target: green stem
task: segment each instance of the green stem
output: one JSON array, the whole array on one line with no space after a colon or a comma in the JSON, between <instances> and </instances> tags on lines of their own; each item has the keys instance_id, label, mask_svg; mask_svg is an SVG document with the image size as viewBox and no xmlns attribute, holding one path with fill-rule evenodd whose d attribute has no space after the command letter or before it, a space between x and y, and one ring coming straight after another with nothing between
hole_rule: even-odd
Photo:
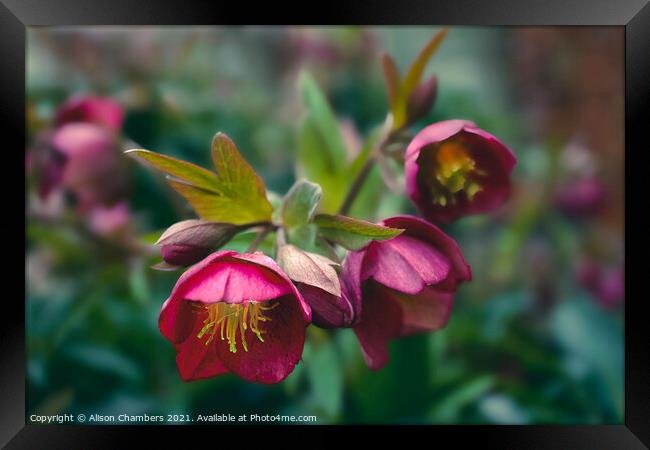
<instances>
[{"instance_id":1,"label":"green stem","mask_svg":"<svg viewBox=\"0 0 650 450\"><path fill-rule=\"evenodd\" d=\"M349 211L357 197L365 181L373 168L377 158L372 154L366 162L353 182L339 210L338 214L342 215L346 215Z\"/></svg>"},{"instance_id":2,"label":"green stem","mask_svg":"<svg viewBox=\"0 0 650 450\"><path fill-rule=\"evenodd\" d=\"M364 183L371 172L378 158L385 149L402 130L392 130L392 125L389 114L383 126L383 135L375 149L371 153L354 180L338 212L341 215L346 215L350 210L362 188Z\"/></svg>"},{"instance_id":3,"label":"green stem","mask_svg":"<svg viewBox=\"0 0 650 450\"><path fill-rule=\"evenodd\" d=\"M267 226L259 232L253 241L247 249L246 253L251 253L255 251L260 244L262 243L269 233L275 229L275 226Z\"/></svg>"}]
</instances>

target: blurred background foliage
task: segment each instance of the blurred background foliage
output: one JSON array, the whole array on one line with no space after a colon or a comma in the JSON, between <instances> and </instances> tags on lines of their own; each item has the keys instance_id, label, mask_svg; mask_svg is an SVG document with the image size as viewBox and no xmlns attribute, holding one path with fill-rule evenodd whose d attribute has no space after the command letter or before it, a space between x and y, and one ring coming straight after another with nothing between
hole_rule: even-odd
<instances>
[{"instance_id":1,"label":"blurred background foliage","mask_svg":"<svg viewBox=\"0 0 650 450\"><path fill-rule=\"evenodd\" d=\"M426 72L438 74L438 98L429 116L414 126L415 130L437 120L465 118L501 138L517 154L513 197L503 209L491 215L462 219L445 230L460 242L475 278L459 290L450 324L440 332L401 339L391 344L391 363L377 373L366 368L352 330L328 332L310 326L302 362L283 384L271 386L248 384L231 375L184 384L176 372L174 348L158 333L157 316L179 274L149 269L159 259L151 244L163 229L194 214L157 174L134 165L129 167L128 227L117 237L96 232L62 193L43 201L35 193L38 181L28 168L26 273L27 277L28 413L144 414L203 413L317 414L320 423L623 423L623 33L617 28L453 28ZM28 29L28 118L30 146L50 127L57 107L74 93L109 96L124 106L126 117L122 132L125 148L142 147L210 167L209 142L216 131L227 132L273 192L283 195L295 179L295 159L308 143L299 135L305 107L297 84L301 70L309 70L336 112L347 148L358 152L365 137L386 118L387 102L379 58L383 51L389 52L403 71L437 27L295 27L289 28L141 27L135 28L95 27ZM385 190L377 172L351 214L371 219L414 210L404 197ZM244 249L248 238L240 236L228 247ZM581 181L599 185L597 191L580 188ZM143 244L135 249L124 243L134 240Z\"/></svg>"}]
</instances>

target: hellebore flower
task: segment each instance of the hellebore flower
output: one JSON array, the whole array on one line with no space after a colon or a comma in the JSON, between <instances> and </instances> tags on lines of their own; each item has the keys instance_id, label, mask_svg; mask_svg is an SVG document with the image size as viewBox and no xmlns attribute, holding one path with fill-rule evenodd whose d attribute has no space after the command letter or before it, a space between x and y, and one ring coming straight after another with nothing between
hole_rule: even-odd
<instances>
[{"instance_id":1,"label":"hellebore flower","mask_svg":"<svg viewBox=\"0 0 650 450\"><path fill-rule=\"evenodd\" d=\"M278 263L296 286L312 309L313 323L317 326L323 328L334 328L349 327L355 324L358 319L357 313L358 309L358 298L351 295L348 285L342 281L333 266L338 264L321 255L304 251L292 244L286 244L279 247L277 257Z\"/></svg>"},{"instance_id":2,"label":"hellebore flower","mask_svg":"<svg viewBox=\"0 0 650 450\"><path fill-rule=\"evenodd\" d=\"M382 221L383 225L406 230L400 235L387 241L373 241L361 251L349 253L343 264L343 277L351 288L351 293L361 300L360 320L354 329L361 346L364 358L371 369L378 370L388 362L388 343L390 339L421 332L434 331L444 327L450 315L457 284L471 279L471 271L455 241L432 224L413 216L398 216Z\"/></svg>"},{"instance_id":3,"label":"hellebore flower","mask_svg":"<svg viewBox=\"0 0 650 450\"><path fill-rule=\"evenodd\" d=\"M224 250L216 252L190 268L180 277L163 307L159 319L159 327L163 335L175 345L177 352L177 367L183 380L190 381L231 372L248 381L270 384L280 382L291 373L302 354L306 327L311 321L311 310L290 280L272 259L260 253L244 254Z\"/></svg>"},{"instance_id":4,"label":"hellebore flower","mask_svg":"<svg viewBox=\"0 0 650 450\"><path fill-rule=\"evenodd\" d=\"M570 217L589 217L599 212L604 205L606 194L605 186L598 178L587 177L560 187L555 196L555 203L558 209L566 215Z\"/></svg>"},{"instance_id":5,"label":"hellebore flower","mask_svg":"<svg viewBox=\"0 0 650 450\"><path fill-rule=\"evenodd\" d=\"M121 129L124 119L124 112L121 106L116 102L110 98L95 96L75 96L70 98L61 105L60 105L55 114L55 123L57 127L74 122L80 122L93 123L104 127L113 131L117 131Z\"/></svg>"},{"instance_id":6,"label":"hellebore flower","mask_svg":"<svg viewBox=\"0 0 650 450\"><path fill-rule=\"evenodd\" d=\"M510 194L510 174L516 162L514 154L494 136L480 129L472 122L461 120L447 120L430 125L417 134L408 146L405 156L405 173L407 194L430 221L438 223L449 223L463 216L487 212L503 204Z\"/></svg>"},{"instance_id":7,"label":"hellebore flower","mask_svg":"<svg viewBox=\"0 0 650 450\"><path fill-rule=\"evenodd\" d=\"M61 184L75 194L82 210L90 209L96 205L112 205L126 194L127 186L125 161L118 152L117 146L113 136L100 126L89 123L70 123L57 130L52 137L52 147L64 159Z\"/></svg>"}]
</instances>

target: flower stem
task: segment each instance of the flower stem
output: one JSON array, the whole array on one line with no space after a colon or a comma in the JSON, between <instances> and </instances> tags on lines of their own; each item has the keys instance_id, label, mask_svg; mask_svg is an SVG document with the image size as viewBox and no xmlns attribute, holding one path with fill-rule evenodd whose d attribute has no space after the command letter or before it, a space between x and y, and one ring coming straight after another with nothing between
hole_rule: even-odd
<instances>
[{"instance_id":1,"label":"flower stem","mask_svg":"<svg viewBox=\"0 0 650 450\"><path fill-rule=\"evenodd\" d=\"M364 165L353 182L338 212L340 215L344 215L348 213L359 193L365 181L373 168L377 158L372 154L365 163Z\"/></svg>"},{"instance_id":2,"label":"flower stem","mask_svg":"<svg viewBox=\"0 0 650 450\"><path fill-rule=\"evenodd\" d=\"M262 243L269 233L275 229L275 227L273 226L267 226L259 232L253 241L249 246L246 251L247 253L251 253L255 251L260 244Z\"/></svg>"},{"instance_id":3,"label":"flower stem","mask_svg":"<svg viewBox=\"0 0 650 450\"><path fill-rule=\"evenodd\" d=\"M402 129L392 130L393 123L391 114L388 114L382 126L381 135L378 143L375 148L371 153L351 185L338 212L341 215L347 215L362 188L364 183L369 175L378 159L385 150L386 146L390 144L392 140Z\"/></svg>"}]
</instances>

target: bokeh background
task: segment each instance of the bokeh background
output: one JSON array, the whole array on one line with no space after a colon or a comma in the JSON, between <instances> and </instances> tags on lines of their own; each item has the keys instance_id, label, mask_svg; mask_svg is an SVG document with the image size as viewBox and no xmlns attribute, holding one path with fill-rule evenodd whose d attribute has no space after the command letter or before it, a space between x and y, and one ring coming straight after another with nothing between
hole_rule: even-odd
<instances>
[{"instance_id":1,"label":"bokeh background","mask_svg":"<svg viewBox=\"0 0 650 450\"><path fill-rule=\"evenodd\" d=\"M28 414L82 413L119 414L215 413L316 414L320 423L623 423L623 28L559 27L531 28L453 28L426 71L439 76L438 98L429 116L416 124L415 130L439 119L466 118L501 138L517 154L513 196L506 206L493 214L462 219L445 230L457 239L473 269L474 280L459 290L450 324L440 332L401 339L391 344L391 362L379 373L366 369L352 330L329 332L310 327L303 360L285 382L272 386L248 384L231 375L189 383L181 382L176 370L174 349L157 330L157 315L179 273L150 270L158 258L152 243L166 226L194 215L158 175L126 160L118 175L129 186L116 206L92 212L76 206L74 194L57 187L45 198L38 191L45 175L33 163L54 129L56 109L72 95L89 94L109 97L122 104L126 121L119 132L125 148L142 147L209 166L209 143L216 130L229 134L272 191L282 195L295 181L296 126L304 110L296 83L301 70L310 70L331 102L351 149L386 116L387 102L379 59L383 50L392 54L403 71L438 27L294 27L290 28L236 27L89 27L28 29L28 100L26 296L28 359ZM385 193L377 215L415 211L402 196ZM376 220L358 204L355 213Z\"/></svg>"}]
</instances>

